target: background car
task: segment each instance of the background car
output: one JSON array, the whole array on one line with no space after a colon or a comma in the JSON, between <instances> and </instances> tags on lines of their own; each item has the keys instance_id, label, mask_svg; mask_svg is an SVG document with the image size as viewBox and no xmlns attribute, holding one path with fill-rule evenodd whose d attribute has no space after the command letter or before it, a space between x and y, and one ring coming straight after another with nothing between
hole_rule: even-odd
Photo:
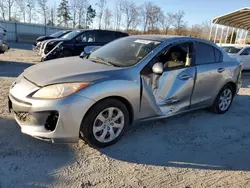
<instances>
[{"instance_id":1,"label":"background car","mask_svg":"<svg viewBox=\"0 0 250 188\"><path fill-rule=\"evenodd\" d=\"M103 147L113 144L120 138L128 126L134 122L164 118L198 109L209 108L212 112L220 114L226 113L229 109L235 96L241 86L241 76L242 64L230 57L215 44L204 40L188 37L153 36L135 36L125 37L114 41L96 50L85 58L73 57L58 59L32 66L24 71L11 86L9 97L9 107L14 111L16 119L21 127L22 132L37 138L53 142L68 143L77 142L80 134L83 139L91 145Z\"/></svg>"},{"instance_id":2,"label":"background car","mask_svg":"<svg viewBox=\"0 0 250 188\"><path fill-rule=\"evenodd\" d=\"M250 46L235 45L232 45L228 46L222 46L221 48L226 52L232 57L237 59L239 61L243 63L243 70L250 70Z\"/></svg>"},{"instance_id":3,"label":"background car","mask_svg":"<svg viewBox=\"0 0 250 188\"><path fill-rule=\"evenodd\" d=\"M42 61L58 58L64 57L75 56L79 56L83 51L86 46L102 46L114 40L119 38L128 36L128 34L126 33L121 32L117 31L101 30L75 30L71 32L58 39L53 39L46 43L42 53Z\"/></svg>"},{"instance_id":4,"label":"background car","mask_svg":"<svg viewBox=\"0 0 250 188\"><path fill-rule=\"evenodd\" d=\"M72 31L70 30L61 30L63 31L59 31L48 36L41 36L38 38L37 39L34 45L33 46L33 50L39 50L40 47L42 42L47 40L52 39L59 38Z\"/></svg>"},{"instance_id":5,"label":"background car","mask_svg":"<svg viewBox=\"0 0 250 188\"><path fill-rule=\"evenodd\" d=\"M6 41L6 31L0 24L0 54L2 54L6 52L8 49L9 51L9 46Z\"/></svg>"}]
</instances>

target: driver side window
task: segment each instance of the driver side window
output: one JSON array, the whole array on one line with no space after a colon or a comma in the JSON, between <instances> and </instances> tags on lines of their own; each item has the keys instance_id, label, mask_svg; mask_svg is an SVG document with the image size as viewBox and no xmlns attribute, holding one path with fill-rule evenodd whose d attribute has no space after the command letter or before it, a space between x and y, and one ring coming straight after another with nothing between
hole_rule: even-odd
<instances>
[{"instance_id":1,"label":"driver side window","mask_svg":"<svg viewBox=\"0 0 250 188\"><path fill-rule=\"evenodd\" d=\"M169 47L168 47L158 54L152 61L153 61L152 65L158 62L160 62L163 64L164 70L165 71L174 69L183 68L191 65L193 50L193 44L191 43L182 43L177 45L176 45Z\"/></svg>"}]
</instances>

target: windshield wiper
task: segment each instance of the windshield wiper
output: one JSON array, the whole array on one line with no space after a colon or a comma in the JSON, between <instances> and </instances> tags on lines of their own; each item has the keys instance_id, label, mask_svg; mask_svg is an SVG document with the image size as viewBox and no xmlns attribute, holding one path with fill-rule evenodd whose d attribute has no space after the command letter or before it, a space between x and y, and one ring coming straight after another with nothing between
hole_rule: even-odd
<instances>
[{"instance_id":1,"label":"windshield wiper","mask_svg":"<svg viewBox=\"0 0 250 188\"><path fill-rule=\"evenodd\" d=\"M99 57L94 57L96 58L90 58L91 61L92 59L92 61L100 63L111 66L116 66L109 61L103 58Z\"/></svg>"}]
</instances>

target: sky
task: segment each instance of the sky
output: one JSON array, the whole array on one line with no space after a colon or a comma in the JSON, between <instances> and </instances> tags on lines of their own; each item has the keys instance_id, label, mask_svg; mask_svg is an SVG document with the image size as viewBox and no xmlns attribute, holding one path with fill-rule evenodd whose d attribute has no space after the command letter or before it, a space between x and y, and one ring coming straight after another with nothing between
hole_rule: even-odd
<instances>
[{"instance_id":1,"label":"sky","mask_svg":"<svg viewBox=\"0 0 250 188\"><path fill-rule=\"evenodd\" d=\"M214 17L222 15L241 8L246 7L250 7L250 0L196 0L134 0L134 1L137 5L141 5L142 4L146 1L150 1L157 5L161 7L164 12L178 12L178 10L182 10L186 13L184 18L188 23L188 25L200 24L204 21L211 21ZM107 0L110 9L114 8L115 0ZM51 4L55 4L53 3L59 4L61 0L49 0ZM95 7L94 5L99 1L97 0L89 0L89 3Z\"/></svg>"}]
</instances>

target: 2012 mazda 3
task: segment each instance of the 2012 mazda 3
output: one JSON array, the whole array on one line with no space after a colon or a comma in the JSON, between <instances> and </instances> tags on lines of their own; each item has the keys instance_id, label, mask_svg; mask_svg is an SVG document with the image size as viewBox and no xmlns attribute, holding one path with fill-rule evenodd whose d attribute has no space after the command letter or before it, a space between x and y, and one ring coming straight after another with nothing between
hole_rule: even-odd
<instances>
[{"instance_id":1,"label":"2012 mazda 3","mask_svg":"<svg viewBox=\"0 0 250 188\"><path fill-rule=\"evenodd\" d=\"M54 60L37 64L25 70L11 86L9 96L9 106L15 114L16 120L21 127L22 132L37 138L57 143L70 143L77 142L80 136L89 144L102 147L115 143L122 135L128 126L134 122L144 120L164 118L197 109L208 108L215 113L222 114L228 110L241 85L241 77L242 65L236 60L230 57L216 45L208 41L189 37L155 36L130 36L116 40L100 48L83 58L75 57Z\"/></svg>"}]
</instances>

